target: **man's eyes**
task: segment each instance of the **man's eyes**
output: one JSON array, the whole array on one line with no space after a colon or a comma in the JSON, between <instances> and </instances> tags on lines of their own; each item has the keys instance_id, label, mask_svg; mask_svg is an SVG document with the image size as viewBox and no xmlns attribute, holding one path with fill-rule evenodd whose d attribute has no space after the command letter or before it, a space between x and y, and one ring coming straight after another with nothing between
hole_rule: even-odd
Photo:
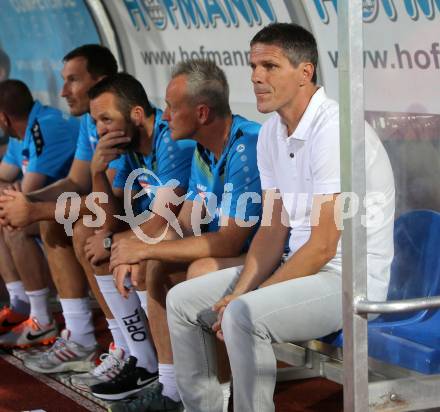
<instances>
[{"instance_id":1,"label":"man's eyes","mask_svg":"<svg viewBox=\"0 0 440 412\"><path fill-rule=\"evenodd\" d=\"M271 63L267 63L263 66L268 70L271 70L277 67L279 67L275 64Z\"/></svg>"}]
</instances>

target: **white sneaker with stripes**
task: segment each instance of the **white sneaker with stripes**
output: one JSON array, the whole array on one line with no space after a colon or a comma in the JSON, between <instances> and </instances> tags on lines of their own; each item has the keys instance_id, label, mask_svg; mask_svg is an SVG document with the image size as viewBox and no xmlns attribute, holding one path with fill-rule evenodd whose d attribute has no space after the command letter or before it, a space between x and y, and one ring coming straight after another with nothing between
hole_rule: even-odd
<instances>
[{"instance_id":1,"label":"white sneaker with stripes","mask_svg":"<svg viewBox=\"0 0 440 412\"><path fill-rule=\"evenodd\" d=\"M90 386L100 383L109 381L115 378L119 374L123 367L125 362L124 359L125 353L123 349L115 347L114 343L111 343L109 347L109 352L105 353L100 356L101 363L95 368L88 372L72 376L70 379L72 385L77 388L84 391L90 391Z\"/></svg>"},{"instance_id":2,"label":"white sneaker with stripes","mask_svg":"<svg viewBox=\"0 0 440 412\"><path fill-rule=\"evenodd\" d=\"M28 358L24 360L24 364L27 368L36 372L45 373L55 373L72 371L85 372L90 370L95 367L95 362L98 346L94 345L91 347L85 347L70 340L70 331L65 329L61 333L61 335L55 342L50 349L42 353L40 357L34 358Z\"/></svg>"}]
</instances>

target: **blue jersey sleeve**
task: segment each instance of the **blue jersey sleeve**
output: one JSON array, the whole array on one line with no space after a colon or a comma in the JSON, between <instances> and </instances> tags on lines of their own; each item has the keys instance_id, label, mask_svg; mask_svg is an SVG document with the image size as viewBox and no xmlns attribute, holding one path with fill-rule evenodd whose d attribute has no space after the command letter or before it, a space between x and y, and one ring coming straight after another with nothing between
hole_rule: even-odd
<instances>
[{"instance_id":1,"label":"blue jersey sleeve","mask_svg":"<svg viewBox=\"0 0 440 412\"><path fill-rule=\"evenodd\" d=\"M192 159L188 187L186 199L192 201L196 199L198 192L197 188L198 174L197 163L195 158L196 156L196 152L194 152Z\"/></svg>"},{"instance_id":2,"label":"blue jersey sleeve","mask_svg":"<svg viewBox=\"0 0 440 412\"><path fill-rule=\"evenodd\" d=\"M116 173L113 182L113 187L119 189L123 189L125 185L127 179L132 170L132 168L128 160L128 155L123 153L119 158L115 160L110 164L112 168L116 170ZM136 190L138 189L136 186L132 189Z\"/></svg>"},{"instance_id":3,"label":"blue jersey sleeve","mask_svg":"<svg viewBox=\"0 0 440 412\"><path fill-rule=\"evenodd\" d=\"M113 161L111 165L116 169L116 173L115 177L113 181L113 187L117 189L125 189L125 185L128 178L132 171L138 169L130 162L128 154L123 154L117 160ZM135 215L142 213L145 210L149 209L151 201L150 196L144 195L134 200L132 205ZM138 180L139 174L137 178L133 180L131 185L129 188L131 191L138 192L142 190L142 187Z\"/></svg>"},{"instance_id":4,"label":"blue jersey sleeve","mask_svg":"<svg viewBox=\"0 0 440 412\"><path fill-rule=\"evenodd\" d=\"M30 130L28 137L29 163L27 167L27 172L41 173L51 178L52 181L57 180L64 177L68 174L74 154L78 135L79 125L78 120L70 116L60 114L55 116L45 116L38 119L31 129L35 128L35 124L39 124L39 131Z\"/></svg>"},{"instance_id":5,"label":"blue jersey sleeve","mask_svg":"<svg viewBox=\"0 0 440 412\"><path fill-rule=\"evenodd\" d=\"M195 146L195 142L190 140L183 140L175 141L171 139L169 131L167 127L158 138L159 139L156 150L156 168L155 172L161 183L165 185L171 180L177 180L180 188L187 189L191 171L191 163Z\"/></svg>"},{"instance_id":6,"label":"blue jersey sleeve","mask_svg":"<svg viewBox=\"0 0 440 412\"><path fill-rule=\"evenodd\" d=\"M83 115L81 119L79 133L75 155L75 159L90 162L92 159L94 151L94 147L92 147L91 139L90 121L87 115ZM92 138L96 138L93 135Z\"/></svg>"},{"instance_id":7,"label":"blue jersey sleeve","mask_svg":"<svg viewBox=\"0 0 440 412\"><path fill-rule=\"evenodd\" d=\"M259 174L257 166L256 144L257 138L253 133L249 135L245 135L236 141L231 149L226 167L224 182L229 185L225 189L230 195L230 200L223 201L221 207L223 216L228 216L240 221L258 221L261 214L261 186ZM224 198L228 199L228 195Z\"/></svg>"},{"instance_id":8,"label":"blue jersey sleeve","mask_svg":"<svg viewBox=\"0 0 440 412\"><path fill-rule=\"evenodd\" d=\"M2 159L2 162L15 166L21 169L22 163L22 142L15 138L10 137L8 143L7 151L6 152Z\"/></svg>"}]
</instances>

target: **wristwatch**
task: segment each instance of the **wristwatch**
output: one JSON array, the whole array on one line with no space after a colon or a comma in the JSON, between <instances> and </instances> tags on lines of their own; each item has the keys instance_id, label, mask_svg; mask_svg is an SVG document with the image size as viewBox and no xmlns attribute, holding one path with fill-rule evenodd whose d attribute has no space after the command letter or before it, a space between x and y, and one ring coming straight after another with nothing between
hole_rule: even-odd
<instances>
[{"instance_id":1,"label":"wristwatch","mask_svg":"<svg viewBox=\"0 0 440 412\"><path fill-rule=\"evenodd\" d=\"M103 246L105 250L109 251L111 250L113 234L110 234L109 236L103 239Z\"/></svg>"}]
</instances>

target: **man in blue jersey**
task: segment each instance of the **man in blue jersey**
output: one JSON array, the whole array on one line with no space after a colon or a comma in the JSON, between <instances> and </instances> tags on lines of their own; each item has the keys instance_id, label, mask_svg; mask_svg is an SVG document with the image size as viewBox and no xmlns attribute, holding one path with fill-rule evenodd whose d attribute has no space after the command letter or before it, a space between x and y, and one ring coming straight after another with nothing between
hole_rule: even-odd
<instances>
[{"instance_id":1,"label":"man in blue jersey","mask_svg":"<svg viewBox=\"0 0 440 412\"><path fill-rule=\"evenodd\" d=\"M70 167L76 146L79 127L78 120L56 109L41 105L38 101L34 101L28 88L23 82L16 80L7 80L0 83L0 126L7 135L17 137L11 138L7 153L0 168L3 182L13 182L23 175L23 179L14 186L25 194L65 177ZM49 274L46 260L36 240L39 234L38 225L32 225L21 231L10 231L3 229L0 233L0 250L1 258L0 271L10 295L10 306L3 309L0 313L0 346L25 346L52 342L57 334L57 329L48 310L48 299L49 291L47 284Z\"/></svg>"},{"instance_id":2,"label":"man in blue jersey","mask_svg":"<svg viewBox=\"0 0 440 412\"><path fill-rule=\"evenodd\" d=\"M61 94L66 100L72 115L81 116L80 130L74 160L67 176L43 189L31 192L25 196L21 193L9 192L7 197L3 199L0 214L6 219L7 223L15 227L25 227L36 222L40 222L41 234L54 282L58 292L67 329L61 333L64 345L56 345L43 356L31 357L26 358L26 366L43 373L60 372L72 369L79 370L88 370L94 366L93 360L97 353L97 347L89 302L87 278L95 295L109 322L114 341L120 346L125 346L123 338L118 338L121 334L97 287L92 269L87 273L75 254L74 245L62 226L55 221L56 202L59 196L65 192L75 192L82 196L89 194L92 188L90 164L98 139L95 125L89 114L89 103L88 90L102 78L117 73L117 62L109 49L100 45L91 44L81 46L68 53L64 58L64 66L62 72L64 82ZM121 352L117 351L114 356L108 356L106 365L122 365ZM90 213L82 204L79 211L72 205L67 215Z\"/></svg>"},{"instance_id":3,"label":"man in blue jersey","mask_svg":"<svg viewBox=\"0 0 440 412\"><path fill-rule=\"evenodd\" d=\"M159 383L145 388L142 396L130 405L122 403L114 408L139 408L139 410L170 411L183 410L176 384L169 333L166 320L165 303L167 291L176 284L188 278L195 277L210 271L242 264L247 246L260 214L260 182L256 164L256 148L259 125L231 113L229 105L229 87L223 71L213 62L201 60L189 60L178 65L174 70L166 94L166 109L162 118L168 120L172 138L177 141L187 138L195 140L197 145L193 160L188 194L177 218L180 234L174 229L169 229L164 240L154 244L147 244L135 239L117 240L112 247L111 266L121 293L125 294L123 280L127 272L126 266L146 261L145 271L148 297L148 310L150 327L159 357Z\"/></svg>"},{"instance_id":4,"label":"man in blue jersey","mask_svg":"<svg viewBox=\"0 0 440 412\"><path fill-rule=\"evenodd\" d=\"M0 49L0 81L8 79L10 73L11 67L11 63L10 59L8 55L4 50ZM5 136L3 131L0 130L0 158L2 158L6 152L8 140L8 136Z\"/></svg>"},{"instance_id":5,"label":"man in blue jersey","mask_svg":"<svg viewBox=\"0 0 440 412\"><path fill-rule=\"evenodd\" d=\"M98 397L109 400L122 399L140 390L157 377L157 360L153 345L149 340L149 332L142 312L138 310L138 295L133 291L126 293L126 300L118 293L108 266L109 251L107 257L102 257L103 241L109 250L113 239L130 238L135 236L125 223L115 217L115 215L124 215L124 206L128 215L133 208L136 214L143 212L149 215L139 228L145 236L150 236L159 230L165 223L161 207L156 206L167 205L168 201L185 194L187 189L195 143L189 140L175 142L170 138L168 124L162 120L162 111L152 107L141 83L129 74L121 73L106 78L94 86L89 92L91 114L95 121L100 138L91 165L93 193L105 193L108 200L102 206L106 214L106 219L103 230L87 241L85 250L88 258L93 262L97 282L106 301L128 342L135 341L130 344L130 356L124 369L115 379L107 382L97 382L91 388L92 393ZM106 174L111 161L119 157L112 165L117 173L112 183ZM81 381L93 383L93 377L85 375L72 378L77 387ZM171 213L177 213L180 206L171 204L167 210ZM141 300L145 301L145 291L138 293ZM133 179L125 190L124 197L124 188L132 175ZM146 190L149 194L141 194Z\"/></svg>"}]
</instances>

